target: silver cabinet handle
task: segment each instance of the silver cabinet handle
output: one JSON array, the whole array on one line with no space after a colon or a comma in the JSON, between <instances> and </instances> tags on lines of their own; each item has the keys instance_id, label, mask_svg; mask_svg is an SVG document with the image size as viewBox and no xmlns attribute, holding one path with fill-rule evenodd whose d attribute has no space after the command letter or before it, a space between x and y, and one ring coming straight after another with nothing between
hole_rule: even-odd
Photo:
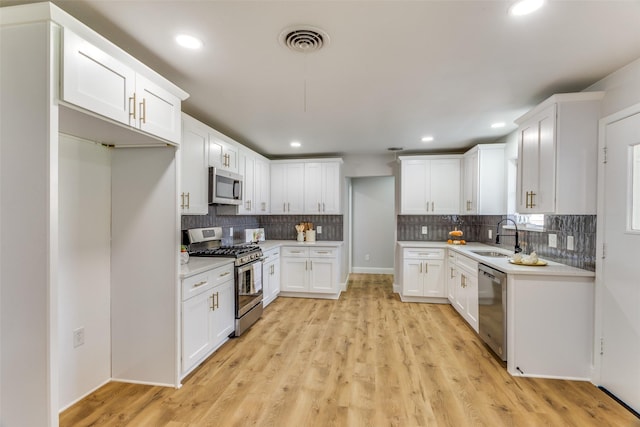
<instances>
[{"instance_id":1,"label":"silver cabinet handle","mask_svg":"<svg viewBox=\"0 0 640 427\"><path fill-rule=\"evenodd\" d=\"M435 210L434 206L434 202L432 200L431 204L432 206L431 209L433 213Z\"/></svg>"},{"instance_id":2,"label":"silver cabinet handle","mask_svg":"<svg viewBox=\"0 0 640 427\"><path fill-rule=\"evenodd\" d=\"M287 203L287 211L290 212L290 203Z\"/></svg>"},{"instance_id":3,"label":"silver cabinet handle","mask_svg":"<svg viewBox=\"0 0 640 427\"><path fill-rule=\"evenodd\" d=\"M428 274L428 264L429 263L425 262L425 274Z\"/></svg>"},{"instance_id":4,"label":"silver cabinet handle","mask_svg":"<svg viewBox=\"0 0 640 427\"><path fill-rule=\"evenodd\" d=\"M321 204L322 203L318 202L318 212L319 212L323 211L321 209Z\"/></svg>"},{"instance_id":5,"label":"silver cabinet handle","mask_svg":"<svg viewBox=\"0 0 640 427\"><path fill-rule=\"evenodd\" d=\"M181 193L181 202L180 206L182 210L183 209L185 208L185 202L184 204L185 197L185 193L183 193L185 192Z\"/></svg>"},{"instance_id":6,"label":"silver cabinet handle","mask_svg":"<svg viewBox=\"0 0 640 427\"><path fill-rule=\"evenodd\" d=\"M208 282L205 280L206 281L202 281L197 283L192 286L192 288L197 288L207 284Z\"/></svg>"},{"instance_id":7,"label":"silver cabinet handle","mask_svg":"<svg viewBox=\"0 0 640 427\"><path fill-rule=\"evenodd\" d=\"M312 272L313 268L313 262L311 259L310 264L310 269Z\"/></svg>"},{"instance_id":8,"label":"silver cabinet handle","mask_svg":"<svg viewBox=\"0 0 640 427\"><path fill-rule=\"evenodd\" d=\"M186 197L187 198L186 207L188 210L190 207L190 192L187 192Z\"/></svg>"},{"instance_id":9,"label":"silver cabinet handle","mask_svg":"<svg viewBox=\"0 0 640 427\"><path fill-rule=\"evenodd\" d=\"M420 264L420 273L422 273L422 261Z\"/></svg>"},{"instance_id":10,"label":"silver cabinet handle","mask_svg":"<svg viewBox=\"0 0 640 427\"><path fill-rule=\"evenodd\" d=\"M142 101L140 104L140 120L141 124L146 124L146 100L144 97Z\"/></svg>"}]
</instances>

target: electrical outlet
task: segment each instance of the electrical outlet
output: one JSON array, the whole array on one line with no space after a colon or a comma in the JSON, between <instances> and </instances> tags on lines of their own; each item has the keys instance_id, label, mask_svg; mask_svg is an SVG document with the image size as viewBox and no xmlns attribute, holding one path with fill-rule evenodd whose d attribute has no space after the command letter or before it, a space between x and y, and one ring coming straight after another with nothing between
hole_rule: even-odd
<instances>
[{"instance_id":1,"label":"electrical outlet","mask_svg":"<svg viewBox=\"0 0 640 427\"><path fill-rule=\"evenodd\" d=\"M370 261L370 254L366 254L365 257L365 261Z\"/></svg>"},{"instance_id":2,"label":"electrical outlet","mask_svg":"<svg viewBox=\"0 0 640 427\"><path fill-rule=\"evenodd\" d=\"M85 341L85 333L84 326L73 331L73 344L74 348L76 348L82 345L84 345Z\"/></svg>"},{"instance_id":3,"label":"electrical outlet","mask_svg":"<svg viewBox=\"0 0 640 427\"><path fill-rule=\"evenodd\" d=\"M316 230L317 234L322 234L322 226L316 226Z\"/></svg>"},{"instance_id":4,"label":"electrical outlet","mask_svg":"<svg viewBox=\"0 0 640 427\"><path fill-rule=\"evenodd\" d=\"M548 246L551 248L557 248L557 235L555 234L549 234L548 237Z\"/></svg>"},{"instance_id":5,"label":"electrical outlet","mask_svg":"<svg viewBox=\"0 0 640 427\"><path fill-rule=\"evenodd\" d=\"M233 237L233 227L230 227L229 230L229 236L232 237Z\"/></svg>"},{"instance_id":6,"label":"electrical outlet","mask_svg":"<svg viewBox=\"0 0 640 427\"><path fill-rule=\"evenodd\" d=\"M493 232L492 234L492 229L488 229L488 238L490 239L494 238L492 236Z\"/></svg>"},{"instance_id":7,"label":"electrical outlet","mask_svg":"<svg viewBox=\"0 0 640 427\"><path fill-rule=\"evenodd\" d=\"M574 242L574 237L572 236L567 236L567 250L573 251L574 249L575 251Z\"/></svg>"},{"instance_id":8,"label":"electrical outlet","mask_svg":"<svg viewBox=\"0 0 640 427\"><path fill-rule=\"evenodd\" d=\"M421 230L421 234L425 235L428 234L428 227L426 226L422 226Z\"/></svg>"}]
</instances>

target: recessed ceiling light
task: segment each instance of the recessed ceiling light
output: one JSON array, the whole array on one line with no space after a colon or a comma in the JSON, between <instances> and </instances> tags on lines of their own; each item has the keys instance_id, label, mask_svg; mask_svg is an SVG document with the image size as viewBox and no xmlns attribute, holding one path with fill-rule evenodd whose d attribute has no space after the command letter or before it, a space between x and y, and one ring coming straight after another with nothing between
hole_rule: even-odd
<instances>
[{"instance_id":1,"label":"recessed ceiling light","mask_svg":"<svg viewBox=\"0 0 640 427\"><path fill-rule=\"evenodd\" d=\"M491 124L491 128L496 129L505 127L506 124L503 122L499 122Z\"/></svg>"},{"instance_id":2,"label":"recessed ceiling light","mask_svg":"<svg viewBox=\"0 0 640 427\"><path fill-rule=\"evenodd\" d=\"M546 0L520 0L515 3L510 7L509 12L512 15L517 16L521 16L529 14L537 10L543 6Z\"/></svg>"},{"instance_id":3,"label":"recessed ceiling light","mask_svg":"<svg viewBox=\"0 0 640 427\"><path fill-rule=\"evenodd\" d=\"M185 34L180 34L175 37L176 42L181 46L190 49L199 49L203 46L203 42L199 39L193 36Z\"/></svg>"},{"instance_id":4,"label":"recessed ceiling light","mask_svg":"<svg viewBox=\"0 0 640 427\"><path fill-rule=\"evenodd\" d=\"M426 136L422 137L421 141L424 142L430 142L434 141L434 137L432 136Z\"/></svg>"},{"instance_id":5,"label":"recessed ceiling light","mask_svg":"<svg viewBox=\"0 0 640 427\"><path fill-rule=\"evenodd\" d=\"M290 146L294 148L298 148L301 147L301 143L296 141L290 143Z\"/></svg>"}]
</instances>

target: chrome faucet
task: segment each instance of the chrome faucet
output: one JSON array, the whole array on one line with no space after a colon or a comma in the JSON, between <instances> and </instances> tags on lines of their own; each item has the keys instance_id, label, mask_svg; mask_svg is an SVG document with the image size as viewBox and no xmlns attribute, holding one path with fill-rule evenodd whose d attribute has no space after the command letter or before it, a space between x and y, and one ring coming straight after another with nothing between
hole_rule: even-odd
<instances>
[{"instance_id":1,"label":"chrome faucet","mask_svg":"<svg viewBox=\"0 0 640 427\"><path fill-rule=\"evenodd\" d=\"M513 222L515 229L515 234L503 234L503 238L505 236L515 236L515 244L514 253L517 253L522 252L522 248L519 245L519 241L517 224L514 220L509 218L506 218L502 220L497 224L496 235L496 239L495 243L500 245L500 224L501 224L506 221L510 221Z\"/></svg>"}]
</instances>

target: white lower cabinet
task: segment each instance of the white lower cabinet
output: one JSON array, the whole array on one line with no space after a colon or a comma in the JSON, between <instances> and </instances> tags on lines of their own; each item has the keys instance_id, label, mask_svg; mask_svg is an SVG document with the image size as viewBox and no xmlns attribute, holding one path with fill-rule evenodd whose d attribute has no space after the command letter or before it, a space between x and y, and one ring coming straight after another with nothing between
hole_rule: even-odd
<instances>
[{"instance_id":1,"label":"white lower cabinet","mask_svg":"<svg viewBox=\"0 0 640 427\"><path fill-rule=\"evenodd\" d=\"M448 277L447 281L448 287L447 291L449 300L455 309L477 333L479 329L478 317L479 313L478 286L478 263L474 260L468 257L450 251L448 258Z\"/></svg>"},{"instance_id":2,"label":"white lower cabinet","mask_svg":"<svg viewBox=\"0 0 640 427\"><path fill-rule=\"evenodd\" d=\"M447 297L445 286L444 273L444 249L430 248L403 248L402 275L402 294L403 298L410 297L420 297L443 298Z\"/></svg>"},{"instance_id":3,"label":"white lower cabinet","mask_svg":"<svg viewBox=\"0 0 640 427\"><path fill-rule=\"evenodd\" d=\"M286 296L307 296L317 294L318 297L337 298L340 292L339 283L339 263L340 249L335 247L324 247L320 246L311 248L300 246L283 246L281 252L281 292Z\"/></svg>"},{"instance_id":4,"label":"white lower cabinet","mask_svg":"<svg viewBox=\"0 0 640 427\"><path fill-rule=\"evenodd\" d=\"M280 269L280 247L268 250L264 252L263 276L263 307L267 306L276 299L280 292L280 282L281 278Z\"/></svg>"},{"instance_id":5,"label":"white lower cabinet","mask_svg":"<svg viewBox=\"0 0 640 427\"><path fill-rule=\"evenodd\" d=\"M233 263L186 278L182 280L182 354L181 371L183 377L192 370L203 360L225 342L234 330L234 286Z\"/></svg>"}]
</instances>

